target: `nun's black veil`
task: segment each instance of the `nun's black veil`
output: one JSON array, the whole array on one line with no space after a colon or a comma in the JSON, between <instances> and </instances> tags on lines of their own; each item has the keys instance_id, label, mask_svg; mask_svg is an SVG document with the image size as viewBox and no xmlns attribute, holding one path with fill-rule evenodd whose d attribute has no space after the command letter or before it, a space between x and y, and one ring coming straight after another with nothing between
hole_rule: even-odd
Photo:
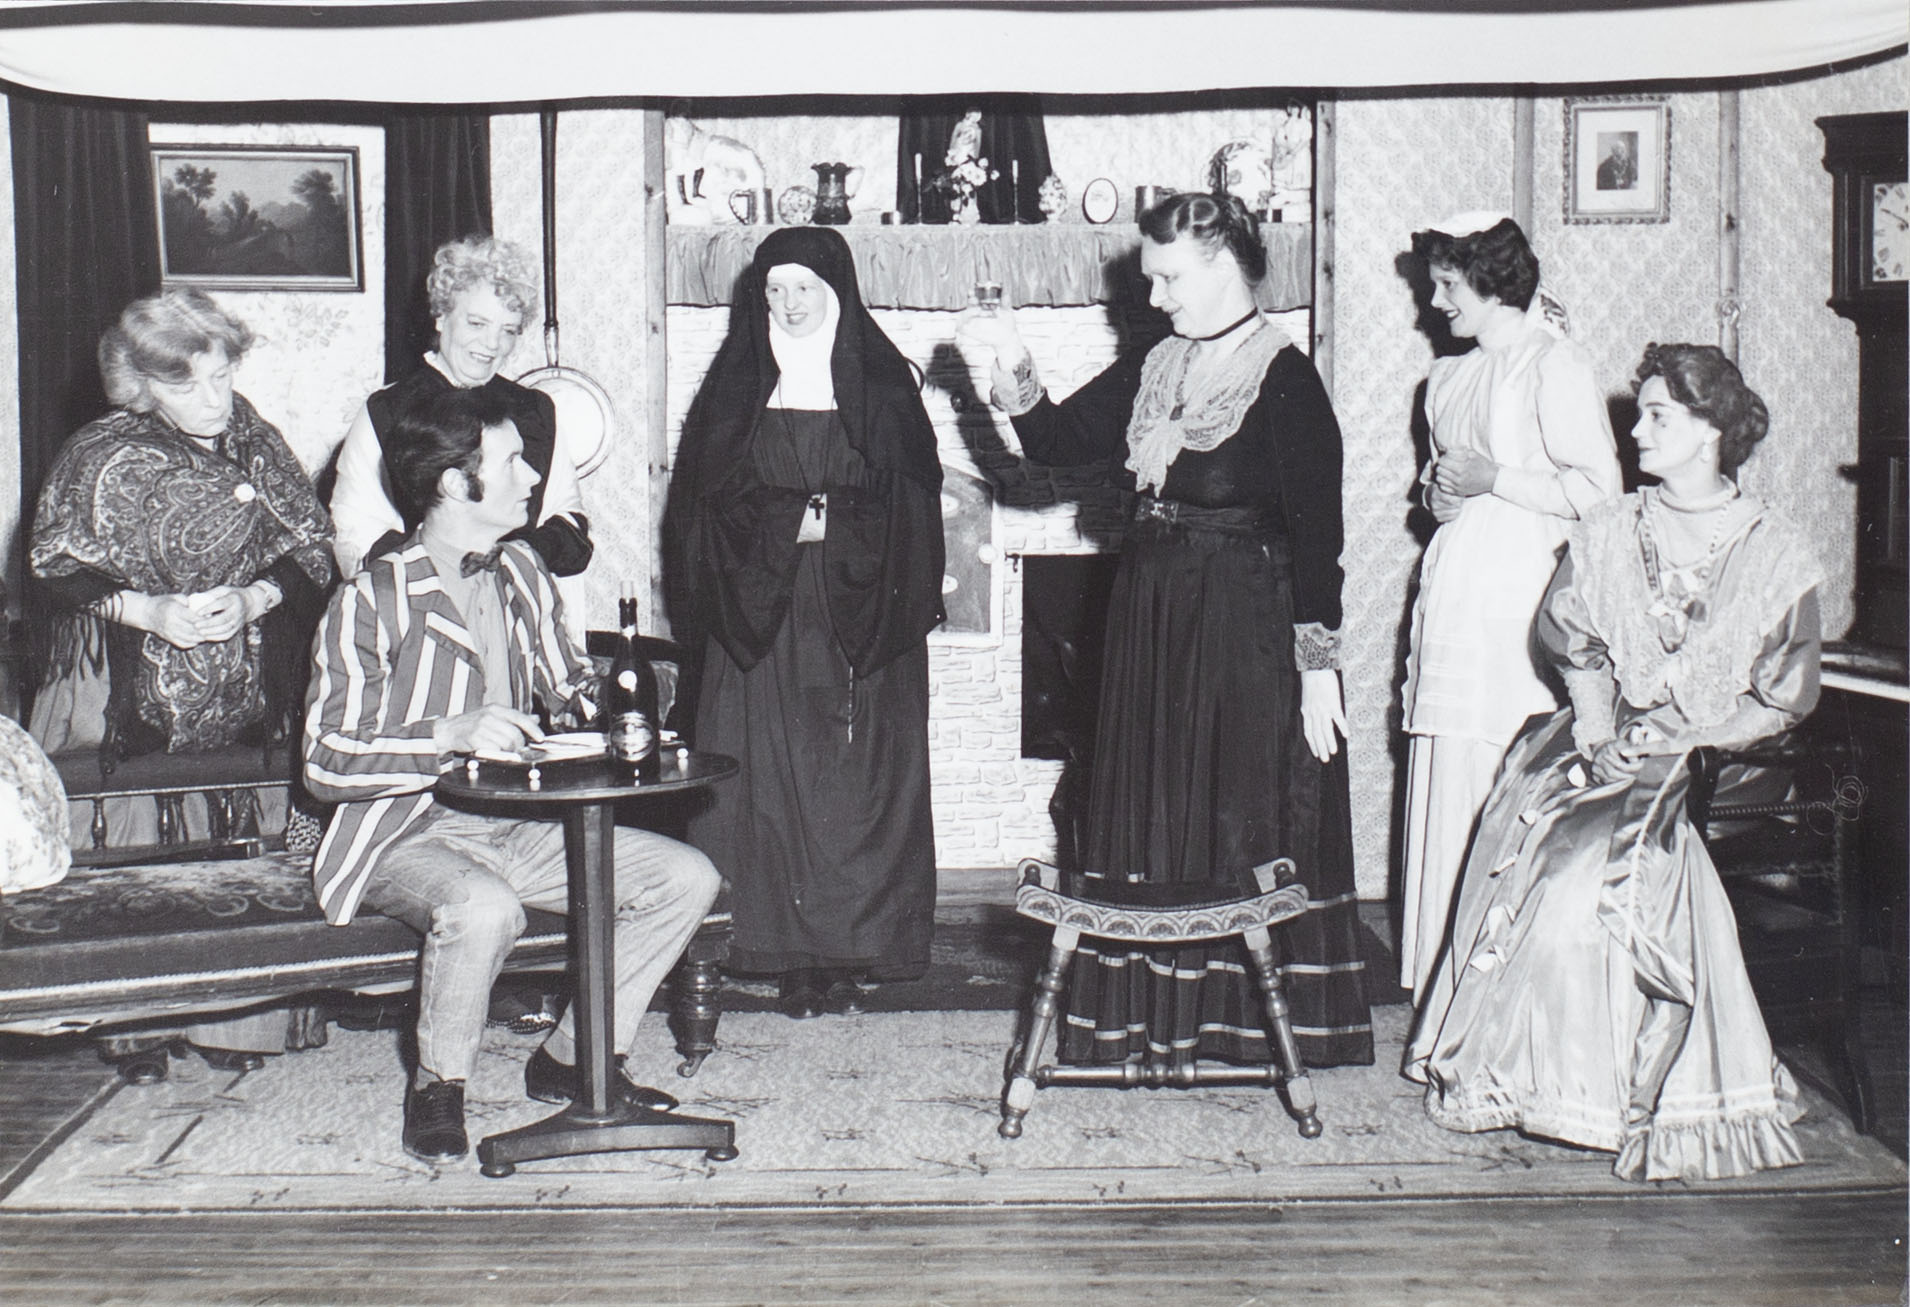
<instances>
[{"instance_id":1,"label":"nun's black veil","mask_svg":"<svg viewBox=\"0 0 1910 1307\"><path fill-rule=\"evenodd\" d=\"M837 406L849 442L876 474L877 491L831 491L826 555L830 614L845 653L859 676L881 668L942 620L941 589L944 561L939 492L942 474L933 429L920 398L918 374L863 306L850 249L840 234L822 226L773 230L737 283L729 331L686 417L671 493L669 535L680 548L671 566L673 619L684 637L713 636L745 670L761 660L787 612L798 554L795 538L805 495L761 482L751 456L760 416L780 374L770 343L765 283L770 268L790 263L810 268L836 291L840 311L830 363Z\"/></svg>"}]
</instances>

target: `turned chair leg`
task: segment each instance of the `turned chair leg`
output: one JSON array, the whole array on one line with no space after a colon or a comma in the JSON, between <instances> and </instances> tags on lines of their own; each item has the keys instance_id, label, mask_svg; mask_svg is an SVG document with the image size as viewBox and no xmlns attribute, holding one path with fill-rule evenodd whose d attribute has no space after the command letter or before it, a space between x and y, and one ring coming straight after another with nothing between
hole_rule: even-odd
<instances>
[{"instance_id":1,"label":"turned chair leg","mask_svg":"<svg viewBox=\"0 0 1910 1307\"><path fill-rule=\"evenodd\" d=\"M113 1065L124 1079L132 1084L149 1085L165 1081L169 1073L171 1037L142 1034L105 1035L97 1037L96 1042L101 1059Z\"/></svg>"},{"instance_id":2,"label":"turned chair leg","mask_svg":"<svg viewBox=\"0 0 1910 1307\"><path fill-rule=\"evenodd\" d=\"M1022 1121L1032 1106L1036 1088L1036 1069L1045 1045L1058 1017L1060 994L1079 942L1079 931L1065 926L1057 926L1054 931L1049 954L1039 977L1027 1037L1011 1061L998 1132L1002 1138L1019 1138L1022 1132Z\"/></svg>"},{"instance_id":3,"label":"turned chair leg","mask_svg":"<svg viewBox=\"0 0 1910 1307\"><path fill-rule=\"evenodd\" d=\"M1246 930L1242 937L1251 958L1273 1037L1274 1049L1284 1077L1284 1086L1290 1112L1297 1121L1300 1136L1310 1139L1320 1137L1323 1128L1317 1116L1317 1104L1310 1080L1300 1058L1292 1030L1289 1009L1273 952L1269 931L1263 926Z\"/></svg>"},{"instance_id":4,"label":"turned chair leg","mask_svg":"<svg viewBox=\"0 0 1910 1307\"><path fill-rule=\"evenodd\" d=\"M672 1017L677 1037L677 1049L685 1059L677 1066L677 1074L685 1078L694 1076L716 1045L716 1034L722 1012L721 995L722 985L720 960L713 958L693 959L686 957L678 966L673 991Z\"/></svg>"}]
</instances>

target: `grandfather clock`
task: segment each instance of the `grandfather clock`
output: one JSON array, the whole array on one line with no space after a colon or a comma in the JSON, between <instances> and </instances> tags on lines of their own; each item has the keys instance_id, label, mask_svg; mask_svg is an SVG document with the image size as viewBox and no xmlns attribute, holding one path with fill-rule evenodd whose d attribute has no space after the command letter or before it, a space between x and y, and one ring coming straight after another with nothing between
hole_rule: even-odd
<instances>
[{"instance_id":1,"label":"grandfather clock","mask_svg":"<svg viewBox=\"0 0 1910 1307\"><path fill-rule=\"evenodd\" d=\"M1817 118L1826 140L1824 166L1834 178L1834 250L1832 310L1854 322L1860 342L1857 481L1859 534L1856 557L1856 613L1851 636L1860 643L1900 650L1906 647L1906 598L1910 586L1910 488L1905 480L1910 467L1907 433L1906 317L1910 267L1910 194L1906 187L1906 114L1889 112Z\"/></svg>"}]
</instances>

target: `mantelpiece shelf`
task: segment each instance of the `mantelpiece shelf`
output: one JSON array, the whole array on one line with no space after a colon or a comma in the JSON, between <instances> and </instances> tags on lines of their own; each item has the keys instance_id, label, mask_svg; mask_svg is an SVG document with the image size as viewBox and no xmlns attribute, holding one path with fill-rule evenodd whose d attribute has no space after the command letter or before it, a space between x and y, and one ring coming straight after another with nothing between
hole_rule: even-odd
<instances>
[{"instance_id":1,"label":"mantelpiece shelf","mask_svg":"<svg viewBox=\"0 0 1910 1307\"><path fill-rule=\"evenodd\" d=\"M852 224L835 228L850 243L865 304L873 308L956 310L966 305L971 287L982 280L1003 284L1008 301L1017 306L1058 307L1112 303L1145 304L1148 291L1137 270L1138 229L1131 224L1103 226L1070 224L950 226L942 225L881 226ZM673 305L728 306L736 279L771 226L693 227L670 229L666 298ZM1278 311L1308 306L1312 292L1312 228L1310 224L1269 224L1262 228L1268 254L1268 272L1258 294L1262 308Z\"/></svg>"}]
</instances>

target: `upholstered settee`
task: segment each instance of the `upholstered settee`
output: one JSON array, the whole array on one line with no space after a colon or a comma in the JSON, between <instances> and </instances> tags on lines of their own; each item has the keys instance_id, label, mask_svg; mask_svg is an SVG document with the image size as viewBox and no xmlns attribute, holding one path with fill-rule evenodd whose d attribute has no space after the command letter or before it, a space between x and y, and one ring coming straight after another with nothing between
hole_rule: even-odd
<instances>
[{"instance_id":1,"label":"upholstered settee","mask_svg":"<svg viewBox=\"0 0 1910 1307\"><path fill-rule=\"evenodd\" d=\"M284 776L256 752L137 760L102 776L95 756L53 758L74 814L73 866L60 881L0 895L0 1032L37 1034L93 1032L132 1076L162 1076L165 1058L151 1056L151 1035L194 1019L338 991L366 994L401 992L415 986L420 937L405 924L367 912L342 928L327 923L312 893L310 852L286 852L283 831L261 828L260 810L284 811ZM718 899L665 989L684 1076L693 1074L713 1047L721 1009L721 963L727 957L730 927L726 897ZM529 909L527 928L507 960L507 970L562 970L568 957L567 921L559 915ZM130 847L107 839L104 805L154 805L158 839Z\"/></svg>"}]
</instances>

